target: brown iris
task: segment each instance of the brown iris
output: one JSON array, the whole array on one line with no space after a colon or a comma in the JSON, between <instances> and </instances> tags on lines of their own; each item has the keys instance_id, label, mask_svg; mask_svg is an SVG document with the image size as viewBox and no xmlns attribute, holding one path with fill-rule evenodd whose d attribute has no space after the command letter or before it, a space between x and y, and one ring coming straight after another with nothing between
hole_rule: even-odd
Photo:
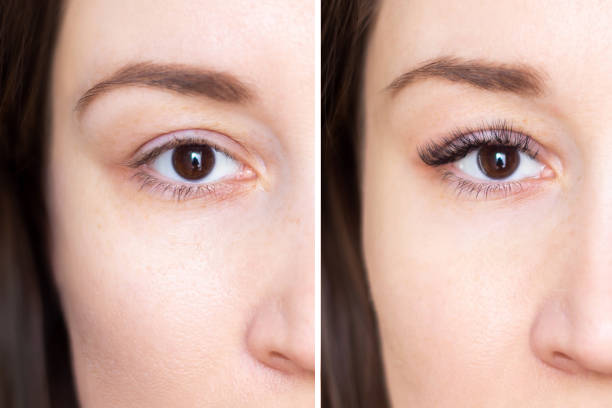
<instances>
[{"instance_id":1,"label":"brown iris","mask_svg":"<svg viewBox=\"0 0 612 408\"><path fill-rule=\"evenodd\" d=\"M198 180L207 176L213 168L215 163L215 155L212 147L205 145L190 144L176 147L172 155L172 163L174 168L178 175L188 180Z\"/></svg>"},{"instance_id":2,"label":"brown iris","mask_svg":"<svg viewBox=\"0 0 612 408\"><path fill-rule=\"evenodd\" d=\"M516 147L497 145L488 145L480 148L478 155L478 164L480 168L487 177L494 179L503 179L508 177L515 171L519 164L520 160L519 153Z\"/></svg>"}]
</instances>

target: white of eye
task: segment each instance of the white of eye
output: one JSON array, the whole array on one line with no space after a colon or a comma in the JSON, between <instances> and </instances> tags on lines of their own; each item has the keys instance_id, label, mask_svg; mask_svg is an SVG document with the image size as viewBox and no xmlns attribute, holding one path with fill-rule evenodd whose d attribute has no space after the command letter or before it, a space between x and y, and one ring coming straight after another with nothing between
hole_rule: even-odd
<instances>
[{"instance_id":1,"label":"white of eye","mask_svg":"<svg viewBox=\"0 0 612 408\"><path fill-rule=\"evenodd\" d=\"M172 158L175 149L170 149L157 156L152 162L151 167L155 169L161 175L173 181L189 184L205 184L214 182L228 177L236 173L240 170L240 166L237 161L224 152L211 147L214 154L214 162L213 167L207 175L197 180L192 180L186 179L178 174L174 167Z\"/></svg>"},{"instance_id":2,"label":"white of eye","mask_svg":"<svg viewBox=\"0 0 612 408\"><path fill-rule=\"evenodd\" d=\"M515 181L524 179L537 177L541 174L545 167L545 165L534 159L524 152L519 151L519 163L516 169L510 176L503 179L494 179L487 176L482 170L478 162L478 154L481 149L475 149L462 158L458 160L454 163L455 167L474 179L490 181Z\"/></svg>"}]
</instances>

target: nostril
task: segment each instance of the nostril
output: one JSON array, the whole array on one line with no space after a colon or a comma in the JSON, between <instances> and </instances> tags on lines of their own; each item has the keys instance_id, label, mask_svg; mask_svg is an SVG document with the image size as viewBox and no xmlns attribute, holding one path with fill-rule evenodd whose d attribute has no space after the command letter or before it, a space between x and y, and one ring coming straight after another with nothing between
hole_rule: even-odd
<instances>
[{"instance_id":1,"label":"nostril","mask_svg":"<svg viewBox=\"0 0 612 408\"><path fill-rule=\"evenodd\" d=\"M289 357L284 354L274 351L268 352L268 358L260 362L271 368L288 374L301 371L296 365Z\"/></svg>"},{"instance_id":2,"label":"nostril","mask_svg":"<svg viewBox=\"0 0 612 408\"><path fill-rule=\"evenodd\" d=\"M283 354L275 351L273 351L269 353L271 359L289 360L289 358Z\"/></svg>"},{"instance_id":3,"label":"nostril","mask_svg":"<svg viewBox=\"0 0 612 408\"><path fill-rule=\"evenodd\" d=\"M552 353L552 365L566 372L571 373L577 373L579 370L579 365L568 355L562 352L556 351Z\"/></svg>"},{"instance_id":4,"label":"nostril","mask_svg":"<svg viewBox=\"0 0 612 408\"><path fill-rule=\"evenodd\" d=\"M556 351L554 352L553 353L553 358L556 359L570 360L569 356L564 353Z\"/></svg>"}]
</instances>

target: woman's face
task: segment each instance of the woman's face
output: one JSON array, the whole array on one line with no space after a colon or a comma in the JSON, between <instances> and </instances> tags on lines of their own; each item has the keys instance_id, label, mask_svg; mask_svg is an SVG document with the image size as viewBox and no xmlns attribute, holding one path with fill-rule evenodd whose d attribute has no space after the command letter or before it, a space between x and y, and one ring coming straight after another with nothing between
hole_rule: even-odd
<instances>
[{"instance_id":1,"label":"woman's face","mask_svg":"<svg viewBox=\"0 0 612 408\"><path fill-rule=\"evenodd\" d=\"M313 1L183 1L93 0L68 2L56 50L52 78L52 132L49 161L48 191L51 213L53 268L68 326L79 398L84 407L312 406L314 399L314 205L314 39Z\"/></svg>"},{"instance_id":2,"label":"woman's face","mask_svg":"<svg viewBox=\"0 0 612 408\"><path fill-rule=\"evenodd\" d=\"M612 404L612 182L612 49L612 6L604 1L561 2L384 0L369 42L364 78L365 126L363 197L364 251L381 333L386 374L394 406L526 406L607 406Z\"/></svg>"}]
</instances>

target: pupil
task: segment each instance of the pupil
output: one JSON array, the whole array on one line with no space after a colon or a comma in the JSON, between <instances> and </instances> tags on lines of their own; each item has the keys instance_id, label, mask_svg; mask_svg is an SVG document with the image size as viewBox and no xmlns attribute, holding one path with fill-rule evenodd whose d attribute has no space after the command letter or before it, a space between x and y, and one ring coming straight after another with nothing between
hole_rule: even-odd
<instances>
[{"instance_id":1,"label":"pupil","mask_svg":"<svg viewBox=\"0 0 612 408\"><path fill-rule=\"evenodd\" d=\"M502 168L505 167L506 158L504 153L498 153L500 152L496 153L496 164L498 168Z\"/></svg>"},{"instance_id":2,"label":"pupil","mask_svg":"<svg viewBox=\"0 0 612 408\"><path fill-rule=\"evenodd\" d=\"M215 162L215 157L213 148L206 145L184 145L176 147L172 155L172 163L175 171L183 178L189 180L198 180L207 176L213 169Z\"/></svg>"},{"instance_id":3,"label":"pupil","mask_svg":"<svg viewBox=\"0 0 612 408\"><path fill-rule=\"evenodd\" d=\"M505 146L501 145L482 146L478 153L478 164L482 172L488 177L492 179L503 179L512 175L518 166L520 161L519 153L516 147Z\"/></svg>"},{"instance_id":4,"label":"pupil","mask_svg":"<svg viewBox=\"0 0 612 408\"><path fill-rule=\"evenodd\" d=\"M191 153L192 161L192 167L195 169L199 168L201 166L200 164L201 158L201 154L197 152L193 152Z\"/></svg>"}]
</instances>

